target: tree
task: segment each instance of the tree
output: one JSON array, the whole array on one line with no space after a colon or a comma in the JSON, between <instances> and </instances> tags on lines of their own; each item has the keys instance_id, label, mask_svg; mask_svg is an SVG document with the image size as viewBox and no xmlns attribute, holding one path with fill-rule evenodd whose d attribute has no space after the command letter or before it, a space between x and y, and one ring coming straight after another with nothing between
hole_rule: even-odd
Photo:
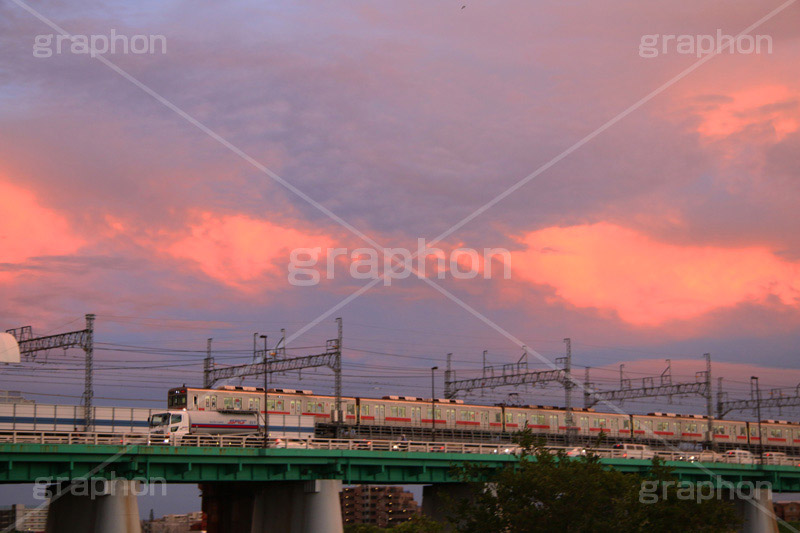
<instances>
[{"instance_id":1,"label":"tree","mask_svg":"<svg viewBox=\"0 0 800 533\"><path fill-rule=\"evenodd\" d=\"M408 521L389 528L382 528L374 525L362 524L345 524L344 529L345 533L443 533L443 526L427 517L421 515L417 515Z\"/></svg>"},{"instance_id":2,"label":"tree","mask_svg":"<svg viewBox=\"0 0 800 533\"><path fill-rule=\"evenodd\" d=\"M651 533L680 531L715 532L735 530L739 521L732 505L723 500L711 499L701 502L678 498L676 481L661 461L655 458L650 474L645 477L610 469L601 464L598 456L591 454L578 458L568 458L563 450L554 455L540 443L534 444L530 435L522 435L520 442L524 450L519 460L489 477L490 483L475 483L472 499L455 502L451 522L457 531L465 533L503 532L512 533L562 532L569 533ZM486 472L467 467L461 470L464 481L486 479ZM658 488L657 498L643 501L641 495L643 481Z\"/></svg>"}]
</instances>

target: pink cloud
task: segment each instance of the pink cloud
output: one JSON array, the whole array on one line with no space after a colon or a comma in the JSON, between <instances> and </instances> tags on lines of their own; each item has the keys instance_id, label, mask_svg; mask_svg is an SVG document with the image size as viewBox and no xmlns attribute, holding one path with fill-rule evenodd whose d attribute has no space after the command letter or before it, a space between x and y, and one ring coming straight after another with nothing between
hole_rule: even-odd
<instances>
[{"instance_id":1,"label":"pink cloud","mask_svg":"<svg viewBox=\"0 0 800 533\"><path fill-rule=\"evenodd\" d=\"M257 290L256 283L267 281L272 285L282 277L284 283L291 250L297 248L332 247L333 239L328 236L317 234L238 214L222 215L204 212L190 225L188 234L175 238L164 250L175 258L186 260L206 275L228 285L245 290Z\"/></svg>"},{"instance_id":2,"label":"pink cloud","mask_svg":"<svg viewBox=\"0 0 800 533\"><path fill-rule=\"evenodd\" d=\"M39 256L74 254L87 242L75 233L65 217L53 210L42 205L32 191L0 180L0 263L24 263L31 258ZM0 282L9 281L13 275L9 273L0 273Z\"/></svg>"},{"instance_id":3,"label":"pink cloud","mask_svg":"<svg viewBox=\"0 0 800 533\"><path fill-rule=\"evenodd\" d=\"M525 250L512 252L513 277L535 284L552 286L559 298L577 307L615 311L623 321L639 326L655 326L669 321L691 319L720 308L729 308L741 303L766 304L768 299L777 298L783 305L800 306L800 264L784 260L767 247L751 246L738 248L671 244L657 241L633 230L606 223L568 227L552 227L526 234L520 239L526 246Z\"/></svg>"},{"instance_id":4,"label":"pink cloud","mask_svg":"<svg viewBox=\"0 0 800 533\"><path fill-rule=\"evenodd\" d=\"M705 137L714 138L726 137L743 131L752 125L768 125L774 132L774 139L779 141L789 134L798 130L800 126L800 107L798 103L800 94L786 86L777 84L752 86L730 94L725 99L709 105L700 111L701 121L698 127L698 132Z\"/></svg>"}]
</instances>

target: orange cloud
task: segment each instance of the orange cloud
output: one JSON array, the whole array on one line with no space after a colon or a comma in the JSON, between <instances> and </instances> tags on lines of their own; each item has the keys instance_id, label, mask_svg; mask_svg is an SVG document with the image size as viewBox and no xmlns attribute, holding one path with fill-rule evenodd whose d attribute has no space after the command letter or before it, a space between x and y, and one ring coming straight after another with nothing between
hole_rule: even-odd
<instances>
[{"instance_id":1,"label":"orange cloud","mask_svg":"<svg viewBox=\"0 0 800 533\"><path fill-rule=\"evenodd\" d=\"M749 126L756 124L769 124L774 130L777 141L800 128L800 106L798 106L799 95L785 86L777 85L768 85L749 88L732 94L724 101L701 111L702 121L697 131L704 136L714 138L725 137L742 131Z\"/></svg>"},{"instance_id":2,"label":"orange cloud","mask_svg":"<svg viewBox=\"0 0 800 533\"><path fill-rule=\"evenodd\" d=\"M23 264L32 257L52 255L63 255L75 253L86 242L72 231L67 220L55 211L41 206L32 192L6 182L0 182L0 263ZM12 277L11 273L0 273L0 281L9 281Z\"/></svg>"},{"instance_id":3,"label":"orange cloud","mask_svg":"<svg viewBox=\"0 0 800 533\"><path fill-rule=\"evenodd\" d=\"M512 252L513 277L532 283L552 286L559 297L578 307L614 310L625 322L650 327L671 320L689 319L719 308L729 307L745 302L765 303L768 297L776 297L785 305L800 305L800 265L781 259L765 247L728 248L705 246L680 246L656 241L632 230L606 223L599 224L549 228L527 234L520 241L526 245L527 250Z\"/></svg>"},{"instance_id":4,"label":"orange cloud","mask_svg":"<svg viewBox=\"0 0 800 533\"><path fill-rule=\"evenodd\" d=\"M274 281L279 275L285 278L291 250L297 248L332 247L332 239L242 215L218 215L202 213L199 221L191 226L190 235L177 239L167 247L167 252L175 257L192 261L204 274L226 284L242 289L254 288L254 282L270 279Z\"/></svg>"}]
</instances>

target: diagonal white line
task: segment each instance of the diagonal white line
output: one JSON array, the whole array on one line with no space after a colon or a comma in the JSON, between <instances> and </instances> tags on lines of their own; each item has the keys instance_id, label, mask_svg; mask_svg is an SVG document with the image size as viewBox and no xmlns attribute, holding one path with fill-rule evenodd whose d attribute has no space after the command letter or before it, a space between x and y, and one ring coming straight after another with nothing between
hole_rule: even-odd
<instances>
[{"instance_id":1,"label":"diagonal white line","mask_svg":"<svg viewBox=\"0 0 800 533\"><path fill-rule=\"evenodd\" d=\"M100 54L95 54L93 57L163 105L216 141L233 153L299 197L367 243L378 251L384 250L378 243L323 205L264 165L196 119L182 109ZM9 0L60 34L70 38L73 36L54 22L31 7L21 0Z\"/></svg>"},{"instance_id":2,"label":"diagonal white line","mask_svg":"<svg viewBox=\"0 0 800 533\"><path fill-rule=\"evenodd\" d=\"M132 448L136 448L138 445L129 444L125 445L124 449L111 456L103 462L98 465L82 476L76 477L75 480L88 480L97 472L115 461L119 458L127 454ZM56 496L48 499L43 503L33 509L34 511L38 511L51 504L69 492L70 491L59 491ZM29 520L29 514L21 520L18 520L2 530L0 533L8 533L16 530L16 525L21 525Z\"/></svg>"},{"instance_id":3,"label":"diagonal white line","mask_svg":"<svg viewBox=\"0 0 800 533\"><path fill-rule=\"evenodd\" d=\"M697 61L602 125L586 136L516 183L511 187L485 204L450 228L425 244L432 246L439 242L546 171L602 133L685 77L720 53L716 51ZM778 14L798 0L788 0L737 34L736 38L752 31ZM334 306L337 311L377 284L386 275L382 273L380 277L364 286ZM332 313L325 313L313 321L311 326L304 328L291 337L295 338L312 327ZM415 258L419 252L414 252L410 258ZM464 303L455 302L460 306Z\"/></svg>"},{"instance_id":4,"label":"diagonal white line","mask_svg":"<svg viewBox=\"0 0 800 533\"><path fill-rule=\"evenodd\" d=\"M384 249L362 232L263 165L206 126L201 123L101 55L95 55L94 57L183 118L256 168L299 196L338 223L382 253ZM538 169L513 185L508 189L482 206L434 239L429 245L433 245L454 232L550 168L643 105L706 62L718 55L718 51L699 60L604 124ZM426 277L419 276L428 284L491 327L519 345L524 346L518 339L448 291ZM20 0L10 0L26 11L63 35L71 37L69 33ZM381 276L358 290L333 308L316 319L317 323L365 292L384 277ZM738 34L736 38L751 31L793 4L797 0L789 0ZM555 368L554 364L535 351L531 350L539 359ZM618 412L624 414L622 410L609 402L602 402ZM763 508L759 503L748 500L759 508ZM584 389L580 383L575 382L578 387ZM302 329L306 332L312 325ZM397 262L393 255L390 261ZM709 471L700 465L703 470Z\"/></svg>"},{"instance_id":5,"label":"diagonal white line","mask_svg":"<svg viewBox=\"0 0 800 533\"><path fill-rule=\"evenodd\" d=\"M525 343L459 298L428 278L421 278L436 290L496 331L522 348L533 354L540 360L554 370L558 368L554 363L531 348ZM646 436L659 441L670 450L676 452L681 451L669 442L661 435L657 435L645 427ZM608 407L617 414L628 415L623 409L611 401L604 400L599 403ZM719 478L714 472L706 467L701 462L689 463L701 470L712 479ZM774 512L754 499L745 499L762 511ZM583 383L572 379L573 386L585 393L589 392ZM782 523L794 533L800 533L797 529L776 516L776 520Z\"/></svg>"},{"instance_id":6,"label":"diagonal white line","mask_svg":"<svg viewBox=\"0 0 800 533\"><path fill-rule=\"evenodd\" d=\"M572 145L533 172L529 174L458 222L449 229L439 235L429 244L433 245L445 238L507 197L546 171L608 129L685 77L720 53L719 49L700 59L666 82L661 85ZM751 32L796 2L796 0L788 0L754 23L737 34L734 39Z\"/></svg>"}]
</instances>

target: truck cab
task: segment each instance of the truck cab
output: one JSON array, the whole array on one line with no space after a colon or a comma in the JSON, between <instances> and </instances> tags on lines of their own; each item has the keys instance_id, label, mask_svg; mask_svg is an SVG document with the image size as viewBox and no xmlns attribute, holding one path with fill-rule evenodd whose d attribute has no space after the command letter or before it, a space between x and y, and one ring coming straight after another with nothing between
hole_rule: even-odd
<instances>
[{"instance_id":1,"label":"truck cab","mask_svg":"<svg viewBox=\"0 0 800 533\"><path fill-rule=\"evenodd\" d=\"M179 442L182 437L188 434L190 429L189 422L189 416L183 411L155 413L150 417L149 426L149 434L150 436L148 440L150 444L173 444Z\"/></svg>"}]
</instances>

